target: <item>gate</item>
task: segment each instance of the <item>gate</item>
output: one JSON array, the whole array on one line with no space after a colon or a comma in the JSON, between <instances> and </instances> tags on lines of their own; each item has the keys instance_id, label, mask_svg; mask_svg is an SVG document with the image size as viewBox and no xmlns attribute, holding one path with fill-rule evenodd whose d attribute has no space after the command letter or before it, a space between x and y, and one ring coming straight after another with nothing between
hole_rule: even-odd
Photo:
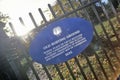
<instances>
[{"instance_id":1,"label":"gate","mask_svg":"<svg viewBox=\"0 0 120 80\"><path fill-rule=\"evenodd\" d=\"M99 0L87 0L83 2L82 0L57 0L57 5L53 5L58 8L56 9L52 6L48 4L49 9L53 18L51 20L47 20L43 12L40 8L38 10L43 20L41 23L41 25L37 25L37 24L32 13L28 13L35 27L35 29L34 29L27 34L24 38L21 38L17 36L12 23L9 23L10 26L14 34L14 37L10 38L11 43L15 47L10 50L7 50L12 53L6 56L15 74L19 79L17 80L113 80L117 78L118 74L120 74L120 42L120 25L119 12L114 6L110 0L108 1L109 5L107 6L104 4ZM33 40L35 35L42 29L47 25L53 22L67 17L80 17L84 18L92 23L94 27L94 37L91 44L82 53L77 56L66 62L55 65L46 66L35 62L30 58L28 50L30 42ZM20 23L24 26L26 26L26 25L21 17L19 19ZM23 77L22 79L20 78Z\"/></svg>"}]
</instances>

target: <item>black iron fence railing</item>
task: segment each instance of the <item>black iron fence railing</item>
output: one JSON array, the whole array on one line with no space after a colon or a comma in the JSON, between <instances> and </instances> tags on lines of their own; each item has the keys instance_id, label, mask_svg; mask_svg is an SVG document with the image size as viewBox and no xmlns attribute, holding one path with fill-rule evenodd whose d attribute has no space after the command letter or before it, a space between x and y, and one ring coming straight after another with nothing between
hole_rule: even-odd
<instances>
[{"instance_id":1,"label":"black iron fence railing","mask_svg":"<svg viewBox=\"0 0 120 80\"><path fill-rule=\"evenodd\" d=\"M52 18L51 20L47 20L42 9L39 8L38 10L42 18L41 25L37 24L34 17L32 13L28 13L35 27L36 28L31 31L23 38L18 37L14 29L14 22L9 24L13 32L14 36L14 37L10 39L11 43L13 43L14 49L13 49L7 52L9 53L11 51L11 55L8 56L9 63L11 67L15 73L14 74L18 79L16 80L21 80L20 76L22 76L24 80L113 80L117 78L117 77L120 73L120 42L120 27L119 8L119 3L117 8L114 6L113 1L109 0L108 1L108 3L103 3L99 0L87 0L83 2L83 0L57 0L56 4L52 7L49 3L48 6L49 10L51 13ZM47 66L33 62L29 55L28 49L30 43L33 39L36 34L45 26L53 22L67 17L81 17L86 19L90 21L93 25L94 33L94 37L91 44L90 44L88 48L79 55L66 62L60 64ZM21 17L19 19L20 23L24 26L28 25L27 24L26 25ZM14 64L15 65L17 66L15 68ZM3 73L0 73L1 74L3 75Z\"/></svg>"}]
</instances>

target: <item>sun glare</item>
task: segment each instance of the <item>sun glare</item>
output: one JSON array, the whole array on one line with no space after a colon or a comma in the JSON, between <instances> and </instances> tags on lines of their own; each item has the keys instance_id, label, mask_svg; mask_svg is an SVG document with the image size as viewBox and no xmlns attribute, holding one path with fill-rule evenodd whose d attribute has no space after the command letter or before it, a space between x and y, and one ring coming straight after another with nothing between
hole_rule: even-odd
<instances>
[{"instance_id":1,"label":"sun glare","mask_svg":"<svg viewBox=\"0 0 120 80\"><path fill-rule=\"evenodd\" d=\"M42 20L42 19L38 11L38 8L41 8L44 13L46 18L47 18L48 21L51 17L49 13L50 13L48 9L48 12L45 12L45 9L46 11L48 7L47 4L49 3L53 5L54 4L56 0L2 0L0 4L0 10L2 10L1 12L5 13L9 15L11 19L10 22L12 22L13 25L16 32L18 36L22 36L26 34L32 29L34 28L34 26L28 14L30 12L32 13L34 17L37 24L40 25ZM22 25L19 20L19 17L23 17L22 18L25 24L25 26Z\"/></svg>"}]
</instances>

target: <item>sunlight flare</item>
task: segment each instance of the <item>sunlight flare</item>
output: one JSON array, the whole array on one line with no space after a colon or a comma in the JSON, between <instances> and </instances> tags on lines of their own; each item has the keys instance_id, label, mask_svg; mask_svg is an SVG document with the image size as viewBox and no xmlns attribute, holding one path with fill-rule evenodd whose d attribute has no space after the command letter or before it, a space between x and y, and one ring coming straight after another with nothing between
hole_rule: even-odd
<instances>
[{"instance_id":1,"label":"sunlight flare","mask_svg":"<svg viewBox=\"0 0 120 80\"><path fill-rule=\"evenodd\" d=\"M56 0L3 0L2 2L1 0L0 7L1 12L2 12L9 15L11 19L10 18L10 23L11 21L14 25L15 30L18 36L22 36L26 34L32 29L34 28L34 26L28 14L30 12L32 13L37 23L37 25L40 25L42 20L42 19L38 11L38 8L41 8L43 12L46 10L50 11L48 9L48 8L47 4L51 3L49 4L54 5ZM22 17L26 25L26 26L21 25L18 18L21 17ZM50 20L51 17L49 13L51 12L46 12L47 13L44 13L46 18L48 19L46 20Z\"/></svg>"}]
</instances>

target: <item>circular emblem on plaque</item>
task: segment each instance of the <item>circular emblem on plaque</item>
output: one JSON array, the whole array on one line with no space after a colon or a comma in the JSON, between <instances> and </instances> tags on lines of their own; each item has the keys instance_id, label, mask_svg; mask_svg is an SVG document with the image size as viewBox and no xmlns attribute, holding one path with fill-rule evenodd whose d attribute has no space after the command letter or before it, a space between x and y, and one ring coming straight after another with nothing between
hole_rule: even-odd
<instances>
[{"instance_id":1,"label":"circular emblem on plaque","mask_svg":"<svg viewBox=\"0 0 120 80\"><path fill-rule=\"evenodd\" d=\"M57 36L61 35L62 31L61 27L60 26L56 26L58 27L53 28L53 34Z\"/></svg>"}]
</instances>

